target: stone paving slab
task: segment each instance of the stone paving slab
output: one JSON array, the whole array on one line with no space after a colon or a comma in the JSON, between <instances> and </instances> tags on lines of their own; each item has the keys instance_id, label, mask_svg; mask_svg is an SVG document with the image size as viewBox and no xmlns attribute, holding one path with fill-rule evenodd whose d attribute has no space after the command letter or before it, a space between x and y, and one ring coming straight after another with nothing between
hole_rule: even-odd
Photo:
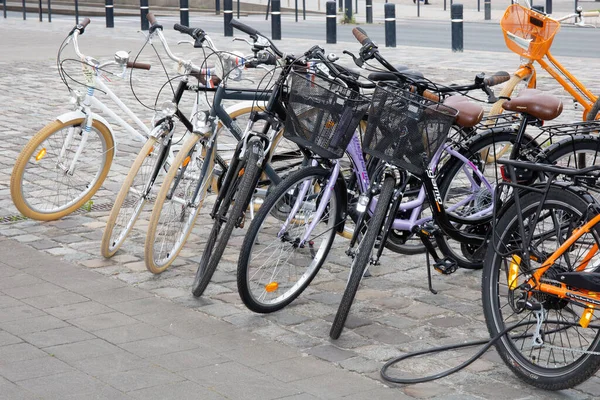
<instances>
[{"instance_id":1,"label":"stone paving slab","mask_svg":"<svg viewBox=\"0 0 600 400\"><path fill-rule=\"evenodd\" d=\"M348 325L339 341L330 341L327 335L348 275L347 241L337 237L329 259L306 292L286 309L271 315L255 315L246 310L236 294L235 271L239 247L230 246L203 298L194 300L189 291L210 219L203 213L178 262L158 277L142 268L146 213L117 257L104 261L99 252L99 239L112 201L140 145L115 126L120 150L103 189L94 198L95 204L110 206L102 211L75 214L56 222L14 221L0 225L0 272L6 272L0 282L0 365L18 363L5 374L33 374L27 379L15 381L0 373L0 398L34 398L37 394L66 398L82 398L92 393L99 398L162 398L160 394L173 393L173 397L197 387L203 398L364 398L424 398L499 399L594 398L600 396L600 378L594 377L574 390L551 394L528 387L514 377L494 352L488 352L480 361L455 376L423 385L384 388L377 372L385 361L404 352L488 336L481 313L480 272L460 270L450 277L434 276L434 286L441 291L436 297L427 290L424 256L398 256L385 251L381 266L373 269L373 277L364 281L353 306ZM64 21L50 24L1 20L0 73L0 157L0 184L8 188L13 161L25 142L44 124L68 109L66 91L58 79L52 56L71 24ZM480 71L515 70L519 57L508 53L466 52L399 47L381 50L390 60L418 68L436 81L466 83ZM87 29L86 51L99 57L110 57L117 48L138 49L142 41L132 28L102 29ZM405 365L402 370L409 374L429 374L462 361L468 353L458 351ZM559 59L585 83L598 90L600 72L589 59L563 58ZM562 89L548 75L540 73L537 86L562 97L566 107L561 122L581 118ZM138 94L150 102L163 79L158 68L134 83ZM25 362L50 356L74 369L44 377L44 368L33 372ZM148 122L152 113L135 103L127 82L115 81L115 89ZM169 371L159 387L143 387L149 383L138 371L148 368ZM243 44L214 35L218 47L248 51ZM0 216L17 213L8 195L0 199ZM286 51L308 48L317 41L298 41L280 44ZM79 393L61 392L60 384L70 381L84 386ZM357 43L341 43L325 48L341 55L343 48L357 50ZM69 342L56 344L52 330L67 329ZM132 371L120 380L110 374L111 370ZM32 100L32 93L44 92L44 101ZM142 60L157 63L150 53L143 53ZM38 346L26 342L26 337L36 337ZM33 241L21 240L29 234L40 238ZM179 38L166 32L171 44ZM264 389L268 382L274 387L270 393ZM49 385L48 393L41 393L42 386ZM55 241L57 237L69 238L64 242ZM238 388L248 382L246 392Z\"/></svg>"}]
</instances>

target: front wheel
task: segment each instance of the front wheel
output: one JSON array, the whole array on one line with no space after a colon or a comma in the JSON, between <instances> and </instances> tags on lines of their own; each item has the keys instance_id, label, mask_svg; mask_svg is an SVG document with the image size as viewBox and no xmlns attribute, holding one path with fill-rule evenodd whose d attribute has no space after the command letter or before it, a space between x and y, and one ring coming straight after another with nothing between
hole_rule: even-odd
<instances>
[{"instance_id":1,"label":"front wheel","mask_svg":"<svg viewBox=\"0 0 600 400\"><path fill-rule=\"evenodd\" d=\"M527 323L514 329L495 343L495 347L506 365L521 379L529 384L545 390L558 390L570 388L583 382L600 369L600 357L591 353L600 351L600 328L596 311L586 329L580 323L585 310L577 300L537 290L527 290L525 284L529 281L532 272L542 267L542 263L546 260L579 228L588 220L589 202L562 187L550 187L547 197L539 210L543 194L531 192L521 196L521 207L522 227L514 204L505 211L498 221L485 260L482 281L482 297L485 320L491 337L495 336L511 325ZM542 276L541 281L558 287L561 274L576 271L584 263L593 267L598 261L599 228L595 227L581 237L559 257ZM540 329L543 345L534 345L532 335L536 328L536 312L524 306L523 299L540 304L547 313ZM526 254L523 247L523 241L529 243Z\"/></svg>"},{"instance_id":2,"label":"front wheel","mask_svg":"<svg viewBox=\"0 0 600 400\"><path fill-rule=\"evenodd\" d=\"M260 208L249 228L243 242L238 263L237 275L238 291L243 302L250 310L260 313L269 313L282 309L300 295L315 277L325 260L335 237L340 205L336 190L325 192L331 172L320 167L311 167L295 172L274 188Z\"/></svg>"},{"instance_id":3,"label":"front wheel","mask_svg":"<svg viewBox=\"0 0 600 400\"><path fill-rule=\"evenodd\" d=\"M18 211L28 218L43 221L49 221L61 218L73 212L88 202L101 186L109 172L114 155L114 145L113 138L108 128L98 120L94 120L89 131L85 129L83 118L64 122L56 120L42 128L27 144L16 160L11 176L10 188L12 199Z\"/></svg>"},{"instance_id":4,"label":"front wheel","mask_svg":"<svg viewBox=\"0 0 600 400\"><path fill-rule=\"evenodd\" d=\"M393 196L395 185L395 178L387 176L384 181L382 188L378 198L376 207L372 217L368 222L367 229L358 246L351 268L350 277L344 292L330 331L330 337L333 339L338 339L342 331L361 280L370 261L372 252L384 221Z\"/></svg>"},{"instance_id":5,"label":"front wheel","mask_svg":"<svg viewBox=\"0 0 600 400\"><path fill-rule=\"evenodd\" d=\"M586 121L591 121L600 120L600 96L593 105L586 117Z\"/></svg>"},{"instance_id":6,"label":"front wheel","mask_svg":"<svg viewBox=\"0 0 600 400\"><path fill-rule=\"evenodd\" d=\"M227 191L226 195L217 212L211 232L204 250L193 282L192 293L195 297L201 296L208 285L216 269L234 228L242 225L245 218L244 214L253 194L261 171L258 164L262 157L263 148L261 141L253 140L248 144L248 148L244 159L236 172L235 177L230 187L221 189Z\"/></svg>"}]
</instances>

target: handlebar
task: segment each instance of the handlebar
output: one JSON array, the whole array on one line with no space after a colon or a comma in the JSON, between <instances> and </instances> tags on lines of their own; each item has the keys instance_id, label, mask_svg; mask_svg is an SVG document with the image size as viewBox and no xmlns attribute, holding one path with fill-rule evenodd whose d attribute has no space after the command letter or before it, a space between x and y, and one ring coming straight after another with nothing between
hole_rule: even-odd
<instances>
[{"instance_id":1,"label":"handlebar","mask_svg":"<svg viewBox=\"0 0 600 400\"><path fill-rule=\"evenodd\" d=\"M358 27L355 27L352 31L352 32L355 37L363 46L368 45L373 45L373 44L372 40L368 37L367 33L362 29Z\"/></svg>"},{"instance_id":2,"label":"handlebar","mask_svg":"<svg viewBox=\"0 0 600 400\"><path fill-rule=\"evenodd\" d=\"M173 27L174 29L175 30L182 33L187 34L193 38L196 39L200 38L205 35L205 31L200 28L193 28L175 23Z\"/></svg>"},{"instance_id":3,"label":"handlebar","mask_svg":"<svg viewBox=\"0 0 600 400\"><path fill-rule=\"evenodd\" d=\"M156 25L157 23L157 21L155 17L152 13L148 13L146 17L150 24L152 25Z\"/></svg>"},{"instance_id":4,"label":"handlebar","mask_svg":"<svg viewBox=\"0 0 600 400\"><path fill-rule=\"evenodd\" d=\"M128 61L126 65L128 67L126 68L139 69L149 70L151 69L151 65L147 63L136 62Z\"/></svg>"},{"instance_id":5,"label":"handlebar","mask_svg":"<svg viewBox=\"0 0 600 400\"><path fill-rule=\"evenodd\" d=\"M503 71L499 71L492 75L484 78L483 83L487 86L491 87L505 82L509 80L511 75L507 72Z\"/></svg>"},{"instance_id":6,"label":"handlebar","mask_svg":"<svg viewBox=\"0 0 600 400\"><path fill-rule=\"evenodd\" d=\"M248 34L255 42L257 41L259 36L265 39L269 44L269 46L274 53L280 58L284 56L284 53L279 50L273 43L273 42L264 35L263 35L257 30L237 20L232 19L230 22L230 26Z\"/></svg>"}]
</instances>

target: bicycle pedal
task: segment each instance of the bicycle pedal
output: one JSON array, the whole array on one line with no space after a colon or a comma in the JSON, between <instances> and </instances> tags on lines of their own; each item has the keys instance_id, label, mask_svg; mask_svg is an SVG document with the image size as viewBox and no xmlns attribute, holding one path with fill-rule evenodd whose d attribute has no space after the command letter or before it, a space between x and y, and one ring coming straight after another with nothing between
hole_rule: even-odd
<instances>
[{"instance_id":1,"label":"bicycle pedal","mask_svg":"<svg viewBox=\"0 0 600 400\"><path fill-rule=\"evenodd\" d=\"M438 229L437 225L431 224L426 224L420 227L421 231L421 232L427 236L430 237L434 236L438 231L439 233L439 227Z\"/></svg>"},{"instance_id":2,"label":"bicycle pedal","mask_svg":"<svg viewBox=\"0 0 600 400\"><path fill-rule=\"evenodd\" d=\"M458 269L458 265L456 261L450 258L443 258L445 259L441 259L433 264L434 269L438 272L442 274L447 275L454 273Z\"/></svg>"}]
</instances>

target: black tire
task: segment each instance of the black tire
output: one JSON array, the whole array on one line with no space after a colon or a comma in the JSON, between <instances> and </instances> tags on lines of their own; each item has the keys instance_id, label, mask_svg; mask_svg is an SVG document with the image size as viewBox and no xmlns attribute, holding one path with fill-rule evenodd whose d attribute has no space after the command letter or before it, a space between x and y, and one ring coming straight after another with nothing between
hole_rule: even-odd
<instances>
[{"instance_id":1,"label":"black tire","mask_svg":"<svg viewBox=\"0 0 600 400\"><path fill-rule=\"evenodd\" d=\"M587 115L586 120L589 121L593 121L599 119L600 119L600 96L593 105L588 114Z\"/></svg>"},{"instance_id":2,"label":"black tire","mask_svg":"<svg viewBox=\"0 0 600 400\"><path fill-rule=\"evenodd\" d=\"M523 292L520 287L529 277L530 272L541 267L541 260L531 257L527 271L522 261L522 240L517 210L513 202L505 211L499 219L485 259L482 282L482 297L485 320L491 337L495 337L507 327L520 322L534 322L515 329L496 342L495 347L505 363L518 377L527 383L545 390L558 390L570 388L583 382L600 369L600 357L581 352L600 350L600 335L597 315L586 329L579 326L581 307L572 307L571 300L538 291ZM542 194L531 192L521 196L522 213L526 238L530 233L530 229L534 229L535 235L529 247L532 252L537 250L549 255L582 223L596 214L588 215L588 206L591 199L586 199L562 187L551 186L541 216L534 228L531 219L540 204ZM588 250L599 243L596 227L579 240L544 273L541 279L557 279L560 273L572 270L589 255ZM532 348L532 334L535 329L535 318L533 312L518 306L516 299L524 296L536 299L548 313L541 332L546 346ZM518 269L515 278L509 278L507 270L515 256L519 256L515 264ZM573 350L561 350L548 347L548 345L566 347ZM515 279L513 287L509 286L508 279ZM561 321L572 325L556 324L551 321Z\"/></svg>"},{"instance_id":3,"label":"black tire","mask_svg":"<svg viewBox=\"0 0 600 400\"><path fill-rule=\"evenodd\" d=\"M351 268L350 277L344 292L330 331L330 337L333 339L338 339L342 331L361 280L370 261L372 251L385 219L388 212L394 191L395 185L395 179L389 176L385 178L372 218L368 222L367 230L359 244Z\"/></svg>"},{"instance_id":4,"label":"black tire","mask_svg":"<svg viewBox=\"0 0 600 400\"><path fill-rule=\"evenodd\" d=\"M453 186L454 182L459 181L465 165L460 159L453 157L444 164L442 175L438 179L438 186L448 218L458 229L472 233L485 233L490 227L492 215L492 195L485 185L480 185L482 188L474 201L479 203L473 207L473 202L468 202L464 208L451 209L452 204L461 201L463 193L469 193L469 189ZM488 154L487 157L495 159L496 155L489 150L491 146L499 150L516 143L516 135L512 132L499 132L489 131L473 137L461 154L471 161L488 179L493 188L501 177L498 166L495 162L489 163L483 160L482 153ZM484 254L481 249L477 249L455 241L445 234L435 240L441 252L455 260L461 268L470 269L481 269ZM524 159L534 157L541 151L540 147L534 139L526 134L522 142L522 153ZM468 214L473 211L484 211L489 208L489 212L480 217ZM466 182L466 186L475 184L467 179L473 176L467 176ZM510 155L510 151L505 151L505 158ZM473 170L469 165L468 170Z\"/></svg>"},{"instance_id":5,"label":"black tire","mask_svg":"<svg viewBox=\"0 0 600 400\"><path fill-rule=\"evenodd\" d=\"M263 150L261 141L253 140L248 145L243 167L244 171L242 177L231 183L237 186L230 203L225 198L218 211L210 235L203 253L193 283L192 292L195 297L201 296L209 283L215 271L234 228L238 225L238 221L245 211L249 201L254 191L260 172L258 164L260 158ZM223 221L226 221L224 227L222 228ZM230 209L231 203L234 204Z\"/></svg>"},{"instance_id":6,"label":"black tire","mask_svg":"<svg viewBox=\"0 0 600 400\"><path fill-rule=\"evenodd\" d=\"M285 233L280 233L298 199L298 191L306 182L310 182L309 187L323 188L332 172L321 167L309 167L293 173L275 187L264 201L246 233L238 262L237 277L238 291L243 302L250 310L260 313L269 313L282 309L299 296L312 281L325 261L334 240L339 222L340 199L335 188L331 193L328 207L320 219L324 224L317 224L307 241L308 245L298 247L299 242L305 231L306 225L313 221L311 211L315 211L320 203L320 192L308 191L303 197L302 204L307 206L298 209L287 225ZM277 258L278 254L283 256L283 260Z\"/></svg>"},{"instance_id":7,"label":"black tire","mask_svg":"<svg viewBox=\"0 0 600 400\"><path fill-rule=\"evenodd\" d=\"M541 162L572 168L583 168L595 165L600 161L600 137L589 135L575 135L577 136L566 137L550 146L540 153L539 160Z\"/></svg>"}]
</instances>

